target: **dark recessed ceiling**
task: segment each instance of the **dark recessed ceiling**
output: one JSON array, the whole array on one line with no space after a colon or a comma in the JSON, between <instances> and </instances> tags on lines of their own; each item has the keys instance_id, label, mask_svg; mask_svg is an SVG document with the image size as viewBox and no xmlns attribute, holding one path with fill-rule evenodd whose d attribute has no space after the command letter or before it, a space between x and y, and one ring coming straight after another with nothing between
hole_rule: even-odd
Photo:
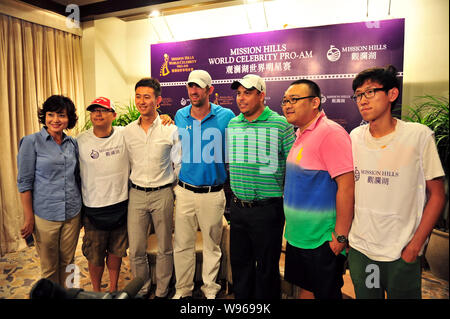
<instances>
[{"instance_id":1,"label":"dark recessed ceiling","mask_svg":"<svg viewBox=\"0 0 450 319\"><path fill-rule=\"evenodd\" d=\"M97 16L101 16L109 15L115 12L151 6L170 2L174 4L181 1L153 0L77 0L23 0L21 1L35 6L58 13L62 15L67 15L66 10L66 5L71 4L77 4L80 8L80 17L81 21L84 21L93 19Z\"/></svg>"}]
</instances>

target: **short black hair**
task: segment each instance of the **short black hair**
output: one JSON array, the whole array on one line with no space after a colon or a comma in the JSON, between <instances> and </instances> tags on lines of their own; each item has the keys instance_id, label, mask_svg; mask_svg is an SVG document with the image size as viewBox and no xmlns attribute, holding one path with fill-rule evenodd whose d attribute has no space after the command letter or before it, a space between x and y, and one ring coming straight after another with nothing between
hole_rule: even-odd
<instances>
[{"instance_id":1,"label":"short black hair","mask_svg":"<svg viewBox=\"0 0 450 319\"><path fill-rule=\"evenodd\" d=\"M155 78L150 77L148 78L143 78L136 83L135 88L135 92L138 87L148 87L153 89L155 94L155 97L161 96L161 86L159 80Z\"/></svg>"},{"instance_id":2,"label":"short black hair","mask_svg":"<svg viewBox=\"0 0 450 319\"><path fill-rule=\"evenodd\" d=\"M65 109L69 120L67 129L72 129L76 125L78 118L76 112L76 108L74 104L71 99L62 95L52 95L44 102L42 108L38 109L38 118L41 123L45 126L45 120L47 112L61 112Z\"/></svg>"},{"instance_id":3,"label":"short black hair","mask_svg":"<svg viewBox=\"0 0 450 319\"><path fill-rule=\"evenodd\" d=\"M300 79L291 83L290 86L295 85L305 84L306 85L309 87L310 92L309 94L315 97L318 97L320 101L319 108L317 109L321 110L321 91L319 86L314 82L310 80L306 79Z\"/></svg>"},{"instance_id":4,"label":"short black hair","mask_svg":"<svg viewBox=\"0 0 450 319\"><path fill-rule=\"evenodd\" d=\"M397 69L392 65L388 65L384 67L375 67L364 70L359 73L355 78L352 83L352 88L354 92L360 87L367 81L375 82L382 85L385 91L386 92L395 87L395 88L400 89L400 83L397 77ZM398 98L391 103L391 112L398 99Z\"/></svg>"}]
</instances>

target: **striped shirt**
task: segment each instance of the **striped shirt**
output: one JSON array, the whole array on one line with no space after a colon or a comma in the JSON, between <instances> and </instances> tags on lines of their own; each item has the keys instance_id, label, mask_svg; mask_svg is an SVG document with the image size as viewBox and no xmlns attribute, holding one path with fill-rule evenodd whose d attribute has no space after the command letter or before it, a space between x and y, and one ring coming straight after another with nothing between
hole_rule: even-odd
<instances>
[{"instance_id":1,"label":"striped shirt","mask_svg":"<svg viewBox=\"0 0 450 319\"><path fill-rule=\"evenodd\" d=\"M289 244L298 248L307 249L313 249L318 247L326 241L331 241L336 221L336 204L337 184L334 178L345 173L353 171L352 151L350 137L343 127L326 117L325 113L322 111L317 119L306 128L301 134L298 129L296 140L290 151L287 162L284 201L284 209L286 220L285 237Z\"/></svg>"},{"instance_id":2,"label":"striped shirt","mask_svg":"<svg viewBox=\"0 0 450 319\"><path fill-rule=\"evenodd\" d=\"M286 119L266 106L262 114L256 119L250 122L242 114L232 119L228 125L227 134L228 157L230 174L230 185L233 192L239 199L248 201L265 199L273 197L281 197L283 194L283 189L286 164L286 160L290 149L295 139L293 126L287 123Z\"/></svg>"}]
</instances>

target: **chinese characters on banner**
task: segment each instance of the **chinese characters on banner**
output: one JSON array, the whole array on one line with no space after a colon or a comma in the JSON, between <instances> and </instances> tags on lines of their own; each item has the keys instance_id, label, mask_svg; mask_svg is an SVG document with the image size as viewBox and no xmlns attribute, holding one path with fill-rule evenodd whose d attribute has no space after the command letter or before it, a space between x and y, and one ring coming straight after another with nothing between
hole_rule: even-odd
<instances>
[{"instance_id":1,"label":"chinese characters on banner","mask_svg":"<svg viewBox=\"0 0 450 319\"><path fill-rule=\"evenodd\" d=\"M235 101L235 93L230 87L231 83L249 73L258 74L266 80L267 90L266 104L281 114L281 99L289 84L297 79L306 78L316 82L321 87L323 109L329 118L339 123L348 131L359 125L362 120L354 102L350 99L352 93L351 83L356 74L366 68L392 64L398 69L401 82L403 75L404 19L386 20L292 29L212 38L151 45L151 75L161 81L163 101L160 108L163 113L174 115L178 109L190 104L185 85L190 71L197 69L204 69L212 75L214 90L211 102L230 108L237 114L240 114ZM400 96L398 105L402 105Z\"/></svg>"}]
</instances>

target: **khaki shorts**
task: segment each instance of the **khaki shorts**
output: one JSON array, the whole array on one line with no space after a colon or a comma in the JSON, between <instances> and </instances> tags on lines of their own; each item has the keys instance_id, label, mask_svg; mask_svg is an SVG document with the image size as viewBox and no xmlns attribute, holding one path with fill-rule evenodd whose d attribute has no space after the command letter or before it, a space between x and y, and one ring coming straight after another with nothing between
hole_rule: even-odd
<instances>
[{"instance_id":1,"label":"khaki shorts","mask_svg":"<svg viewBox=\"0 0 450 319\"><path fill-rule=\"evenodd\" d=\"M127 225L124 225L112 231L107 231L96 229L85 215L83 218L84 231L85 233L83 238L82 251L83 255L87 258L90 263L97 266L103 266L105 258L109 252L110 253L119 257L127 257L126 251L128 247L128 242Z\"/></svg>"}]
</instances>

